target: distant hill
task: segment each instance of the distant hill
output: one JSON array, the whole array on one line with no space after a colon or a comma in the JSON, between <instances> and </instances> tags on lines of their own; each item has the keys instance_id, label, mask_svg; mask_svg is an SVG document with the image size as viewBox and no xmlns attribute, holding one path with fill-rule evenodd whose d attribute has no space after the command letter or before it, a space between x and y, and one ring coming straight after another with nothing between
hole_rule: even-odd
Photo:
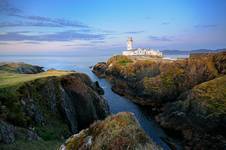
<instances>
[{"instance_id":1,"label":"distant hill","mask_svg":"<svg viewBox=\"0 0 226 150\"><path fill-rule=\"evenodd\" d=\"M209 50L211 49L205 49L191 50L181 51L183 50L164 50L160 51L164 53L162 54L169 55L176 55L174 54L181 55L189 55L191 53L214 53L219 52L226 51L226 48L222 48L224 49Z\"/></svg>"}]
</instances>

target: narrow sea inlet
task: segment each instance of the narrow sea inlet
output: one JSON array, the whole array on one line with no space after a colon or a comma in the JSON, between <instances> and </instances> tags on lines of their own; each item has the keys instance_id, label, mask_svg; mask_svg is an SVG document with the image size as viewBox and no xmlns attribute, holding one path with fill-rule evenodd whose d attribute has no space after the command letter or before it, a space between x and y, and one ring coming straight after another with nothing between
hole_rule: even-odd
<instances>
[{"instance_id":1,"label":"narrow sea inlet","mask_svg":"<svg viewBox=\"0 0 226 150\"><path fill-rule=\"evenodd\" d=\"M85 73L94 81L98 81L100 85L104 90L105 94L104 95L105 99L107 100L112 114L114 114L124 111L133 112L141 126L148 135L158 144L162 146L162 147L167 150L171 148L161 139L167 139L169 138L154 120L151 116L146 113L145 110L128 99L124 97L118 95L113 92L112 92L110 83L104 79L101 79L91 72L90 67L98 62L107 60L108 56L96 57L69 57L49 56L3 56L5 57L0 57L0 60L4 62L23 62L42 66L46 69L44 70L52 69L71 70Z\"/></svg>"}]
</instances>

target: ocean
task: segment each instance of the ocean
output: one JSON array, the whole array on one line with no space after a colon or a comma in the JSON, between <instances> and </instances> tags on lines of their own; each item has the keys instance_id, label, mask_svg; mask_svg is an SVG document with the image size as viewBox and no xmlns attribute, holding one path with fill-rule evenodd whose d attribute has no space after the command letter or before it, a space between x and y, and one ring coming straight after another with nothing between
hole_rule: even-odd
<instances>
[{"instance_id":1,"label":"ocean","mask_svg":"<svg viewBox=\"0 0 226 150\"><path fill-rule=\"evenodd\" d=\"M9 55L7 56L0 56L0 62L22 62L42 66L45 70L52 69L67 70L71 70L86 73L94 81L98 81L100 85L105 91L104 98L107 100L112 114L115 114L119 112L126 111L134 113L141 126L148 135L158 144L162 146L166 150L170 149L166 143L161 139L169 139L177 144L177 140L169 138L165 133L148 113L145 109L133 103L128 99L124 97L120 96L113 92L112 92L110 83L107 80L98 78L96 75L91 72L90 67L94 65L98 62L102 62L106 60L112 56L53 56L31 56ZM172 59L189 57L184 55L169 55L164 57Z\"/></svg>"}]
</instances>

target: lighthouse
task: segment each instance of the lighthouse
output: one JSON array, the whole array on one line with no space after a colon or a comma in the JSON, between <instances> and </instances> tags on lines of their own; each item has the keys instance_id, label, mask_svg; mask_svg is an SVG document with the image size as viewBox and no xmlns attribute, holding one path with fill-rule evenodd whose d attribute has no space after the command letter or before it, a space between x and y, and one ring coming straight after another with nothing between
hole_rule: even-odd
<instances>
[{"instance_id":1,"label":"lighthouse","mask_svg":"<svg viewBox=\"0 0 226 150\"><path fill-rule=\"evenodd\" d=\"M129 37L127 41L127 50L132 50L133 48L133 42L132 37Z\"/></svg>"},{"instance_id":2,"label":"lighthouse","mask_svg":"<svg viewBox=\"0 0 226 150\"><path fill-rule=\"evenodd\" d=\"M127 50L123 51L122 54L128 56L147 56L159 58L162 58L163 56L162 52L161 52L158 50L147 48L133 48L133 41L132 37L129 37L127 41Z\"/></svg>"}]
</instances>

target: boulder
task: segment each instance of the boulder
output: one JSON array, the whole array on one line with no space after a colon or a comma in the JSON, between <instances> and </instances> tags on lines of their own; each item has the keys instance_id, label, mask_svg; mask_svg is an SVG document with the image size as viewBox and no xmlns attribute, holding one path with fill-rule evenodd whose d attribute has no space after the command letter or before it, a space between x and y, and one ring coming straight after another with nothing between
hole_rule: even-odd
<instances>
[{"instance_id":1,"label":"boulder","mask_svg":"<svg viewBox=\"0 0 226 150\"><path fill-rule=\"evenodd\" d=\"M0 141L6 144L9 144L14 142L15 140L15 130L14 126L4 121L0 120Z\"/></svg>"},{"instance_id":2,"label":"boulder","mask_svg":"<svg viewBox=\"0 0 226 150\"><path fill-rule=\"evenodd\" d=\"M155 144L144 132L141 128L135 117L132 113L124 112L122 112L115 115L111 116L110 116L103 121L99 121L93 124L88 128L83 130L67 139L65 143L64 144L60 146L59 150L75 150L79 149L88 150L94 149L92 150L105 149L120 149L135 150L133 149L140 150L155 150L162 149L159 145Z\"/></svg>"},{"instance_id":3,"label":"boulder","mask_svg":"<svg viewBox=\"0 0 226 150\"><path fill-rule=\"evenodd\" d=\"M98 63L94 66L92 70L98 77L103 77L101 78L105 77L105 72L107 68L107 64L104 62L100 62Z\"/></svg>"}]
</instances>

